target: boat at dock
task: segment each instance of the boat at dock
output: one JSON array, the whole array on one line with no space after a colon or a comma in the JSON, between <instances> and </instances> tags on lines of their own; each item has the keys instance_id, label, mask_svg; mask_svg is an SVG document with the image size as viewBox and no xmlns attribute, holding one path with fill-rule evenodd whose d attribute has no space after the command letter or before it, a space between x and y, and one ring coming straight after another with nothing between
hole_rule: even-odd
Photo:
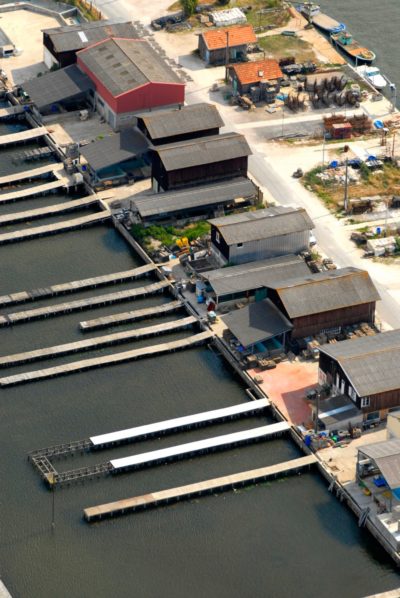
<instances>
[{"instance_id":1,"label":"boat at dock","mask_svg":"<svg viewBox=\"0 0 400 598\"><path fill-rule=\"evenodd\" d=\"M299 6L299 11L307 20L318 28L325 32L329 34L339 33L346 30L346 25L338 21L321 12L319 5L311 2L305 2Z\"/></svg>"},{"instance_id":2,"label":"boat at dock","mask_svg":"<svg viewBox=\"0 0 400 598\"><path fill-rule=\"evenodd\" d=\"M344 32L335 33L331 35L332 42L353 60L358 64L371 64L376 57L376 54L352 38L354 37L348 32L342 31Z\"/></svg>"},{"instance_id":3,"label":"boat at dock","mask_svg":"<svg viewBox=\"0 0 400 598\"><path fill-rule=\"evenodd\" d=\"M380 72L379 68L371 65L364 64L356 68L357 73L370 84L376 89L380 90L386 87L387 83L386 79Z\"/></svg>"}]
</instances>

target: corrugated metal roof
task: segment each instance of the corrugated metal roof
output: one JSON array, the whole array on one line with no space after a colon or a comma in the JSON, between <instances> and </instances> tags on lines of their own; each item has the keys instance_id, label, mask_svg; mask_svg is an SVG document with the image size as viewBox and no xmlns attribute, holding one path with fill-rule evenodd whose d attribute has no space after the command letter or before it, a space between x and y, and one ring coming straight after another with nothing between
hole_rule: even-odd
<instances>
[{"instance_id":1,"label":"corrugated metal roof","mask_svg":"<svg viewBox=\"0 0 400 598\"><path fill-rule=\"evenodd\" d=\"M375 336L343 341L334 345L327 345L321 346L320 351L334 359L338 362L346 374L357 393L361 397L388 391L400 389L400 330L394 330L375 335Z\"/></svg>"},{"instance_id":2,"label":"corrugated metal roof","mask_svg":"<svg viewBox=\"0 0 400 598\"><path fill-rule=\"evenodd\" d=\"M176 74L145 40L113 38L102 41L79 52L79 58L95 77L101 81L111 94L115 97L150 82L183 84Z\"/></svg>"},{"instance_id":3,"label":"corrugated metal roof","mask_svg":"<svg viewBox=\"0 0 400 598\"><path fill-rule=\"evenodd\" d=\"M141 197L133 196L132 199L141 217L144 218L160 214L165 214L189 208L211 205L216 205L228 202L238 198L245 198L254 196L257 190L254 184L248 179L239 176L238 178L210 185L203 185L184 190L159 193Z\"/></svg>"},{"instance_id":4,"label":"corrugated metal roof","mask_svg":"<svg viewBox=\"0 0 400 598\"><path fill-rule=\"evenodd\" d=\"M29 80L23 84L23 88L28 94L39 110L65 100L71 99L94 88L93 84L89 77L85 74L75 65L71 65L62 69L47 73L41 77Z\"/></svg>"},{"instance_id":5,"label":"corrugated metal roof","mask_svg":"<svg viewBox=\"0 0 400 598\"><path fill-rule=\"evenodd\" d=\"M280 209L273 208L269 208L252 212L247 212L210 220L210 223L218 228L225 241L228 245L260 240L288 234L310 230L315 227L304 208L286 208L280 207Z\"/></svg>"},{"instance_id":6,"label":"corrugated metal roof","mask_svg":"<svg viewBox=\"0 0 400 598\"><path fill-rule=\"evenodd\" d=\"M361 411L356 406L348 396L344 395L336 395L338 396L328 398L320 401L319 408L318 419L325 425L327 429L339 426L343 421L356 420L352 423L362 420L363 416Z\"/></svg>"},{"instance_id":7,"label":"corrugated metal roof","mask_svg":"<svg viewBox=\"0 0 400 598\"><path fill-rule=\"evenodd\" d=\"M112 37L135 38L141 37L138 33L137 29L129 22L122 22L114 20L102 20L88 23L82 23L78 25L72 25L53 28L43 30L43 33L48 35L52 42L56 53L81 50L89 45Z\"/></svg>"},{"instance_id":8,"label":"corrugated metal roof","mask_svg":"<svg viewBox=\"0 0 400 598\"><path fill-rule=\"evenodd\" d=\"M163 164L166 171L170 171L219 162L236 158L248 156L252 153L244 135L232 132L219 135L209 136L175 143L166 145L158 146L155 150L158 154Z\"/></svg>"},{"instance_id":9,"label":"corrugated metal roof","mask_svg":"<svg viewBox=\"0 0 400 598\"><path fill-rule=\"evenodd\" d=\"M90 165L93 170L99 170L119 163L130 159L147 151L148 147L148 142L145 136L135 129L129 128L116 133L82 147L80 152Z\"/></svg>"},{"instance_id":10,"label":"corrugated metal roof","mask_svg":"<svg viewBox=\"0 0 400 598\"><path fill-rule=\"evenodd\" d=\"M358 450L375 462L389 486L393 489L400 488L400 439L394 439L362 446Z\"/></svg>"},{"instance_id":11,"label":"corrugated metal roof","mask_svg":"<svg viewBox=\"0 0 400 598\"><path fill-rule=\"evenodd\" d=\"M300 317L376 301L381 299L367 271L348 267L336 270L324 272L287 281L283 280L272 283L269 287L276 290L290 318Z\"/></svg>"},{"instance_id":12,"label":"corrugated metal roof","mask_svg":"<svg viewBox=\"0 0 400 598\"><path fill-rule=\"evenodd\" d=\"M247 347L256 343L264 341L286 332L293 328L292 324L287 319L269 299L252 303L240 309L231 312L221 318L226 325L243 346Z\"/></svg>"},{"instance_id":13,"label":"corrugated metal roof","mask_svg":"<svg viewBox=\"0 0 400 598\"><path fill-rule=\"evenodd\" d=\"M241 84L249 84L263 81L274 80L284 77L277 61L272 59L264 59L266 60L253 61L235 64L230 67L235 73Z\"/></svg>"},{"instance_id":14,"label":"corrugated metal roof","mask_svg":"<svg viewBox=\"0 0 400 598\"><path fill-rule=\"evenodd\" d=\"M204 103L200 103L188 106L184 106L179 110L159 111L137 117L143 121L152 139L155 140L183 134L193 132L223 127L224 123L215 105Z\"/></svg>"},{"instance_id":15,"label":"corrugated metal roof","mask_svg":"<svg viewBox=\"0 0 400 598\"><path fill-rule=\"evenodd\" d=\"M209 50L214 50L224 48L227 46L227 40L229 37L229 47L232 48L232 47L244 45L257 42L257 38L254 32L252 25L240 25L232 27L215 30L211 29L202 33L201 34L206 45Z\"/></svg>"},{"instance_id":16,"label":"corrugated metal roof","mask_svg":"<svg viewBox=\"0 0 400 598\"><path fill-rule=\"evenodd\" d=\"M277 258L267 259L241 265L222 268L203 273L202 276L208 280L217 296L219 296L267 287L277 280L288 279L301 276L305 276L311 273L305 263L299 256L291 255L287 255Z\"/></svg>"}]
</instances>

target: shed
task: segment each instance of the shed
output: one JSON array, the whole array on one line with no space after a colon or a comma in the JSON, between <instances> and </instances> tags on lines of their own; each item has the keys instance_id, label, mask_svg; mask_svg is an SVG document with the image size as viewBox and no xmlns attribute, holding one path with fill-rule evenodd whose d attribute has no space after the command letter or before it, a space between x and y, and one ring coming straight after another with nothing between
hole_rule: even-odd
<instances>
[{"instance_id":1,"label":"shed","mask_svg":"<svg viewBox=\"0 0 400 598\"><path fill-rule=\"evenodd\" d=\"M277 83L282 79L283 74L277 61L272 59L263 59L265 60L252 61L231 65L229 69L233 89L234 93L244 94L249 92L251 87L255 86L259 87L265 83Z\"/></svg>"},{"instance_id":2,"label":"shed","mask_svg":"<svg viewBox=\"0 0 400 598\"><path fill-rule=\"evenodd\" d=\"M333 431L347 430L349 425L353 427L363 422L363 413L356 407L351 399L345 395L337 395L320 401L318 411L318 429ZM313 420L315 421L317 407L314 403L311 407L313 414Z\"/></svg>"},{"instance_id":3,"label":"shed","mask_svg":"<svg viewBox=\"0 0 400 598\"><path fill-rule=\"evenodd\" d=\"M253 27L247 24L217 30L211 29L200 33L199 38L198 47L201 58L208 64L215 65L227 64L233 62L246 60L247 56L247 49L249 44L256 43L257 39Z\"/></svg>"},{"instance_id":4,"label":"shed","mask_svg":"<svg viewBox=\"0 0 400 598\"><path fill-rule=\"evenodd\" d=\"M376 470L379 471L382 482L381 486L389 487L392 491L397 500L400 500L400 439L392 439L361 446L358 448L357 463L357 477L361 478L365 478L371 470L377 480Z\"/></svg>"},{"instance_id":5,"label":"shed","mask_svg":"<svg viewBox=\"0 0 400 598\"><path fill-rule=\"evenodd\" d=\"M376 414L377 419L385 417L389 408L400 406L400 370L398 366L400 358L400 329L386 332L353 340L348 340L332 345L323 345L320 349L320 380L329 384L333 387L334 391L349 396L359 409L368 414Z\"/></svg>"},{"instance_id":6,"label":"shed","mask_svg":"<svg viewBox=\"0 0 400 598\"><path fill-rule=\"evenodd\" d=\"M218 135L221 127L225 126L216 106L205 103L200 103L187 106L184 106L179 109L158 111L138 116L138 127L148 138L155 145L166 144L205 136Z\"/></svg>"},{"instance_id":7,"label":"shed","mask_svg":"<svg viewBox=\"0 0 400 598\"><path fill-rule=\"evenodd\" d=\"M10 56L14 53L15 47L15 46L4 30L0 28L0 57L5 57Z\"/></svg>"},{"instance_id":8,"label":"shed","mask_svg":"<svg viewBox=\"0 0 400 598\"><path fill-rule=\"evenodd\" d=\"M252 153L244 136L237 133L225 133L225 134L199 138L155 147L153 151L152 164L152 184L155 191L164 191L186 186L208 182L247 176L248 156Z\"/></svg>"},{"instance_id":9,"label":"shed","mask_svg":"<svg viewBox=\"0 0 400 598\"><path fill-rule=\"evenodd\" d=\"M224 27L233 25L244 24L247 22L246 16L242 10L237 7L221 10L211 12L210 15L212 21L216 27Z\"/></svg>"},{"instance_id":10,"label":"shed","mask_svg":"<svg viewBox=\"0 0 400 598\"><path fill-rule=\"evenodd\" d=\"M364 322L373 323L375 318L375 306L380 297L367 271L348 267L289 280L282 280L269 285L268 290L268 296L287 316L293 324L292 338L296 339L314 335L324 331L334 330L338 332L345 326Z\"/></svg>"},{"instance_id":11,"label":"shed","mask_svg":"<svg viewBox=\"0 0 400 598\"><path fill-rule=\"evenodd\" d=\"M341 139L350 138L352 134L352 127L351 123L347 122L343 122L345 123L333 123L331 126L331 132L333 139Z\"/></svg>"},{"instance_id":12,"label":"shed","mask_svg":"<svg viewBox=\"0 0 400 598\"><path fill-rule=\"evenodd\" d=\"M224 217L211 220L211 249L222 265L227 263L238 264L290 254L297 254L309 248L310 231L315 227L304 208L283 207L279 206Z\"/></svg>"}]
</instances>

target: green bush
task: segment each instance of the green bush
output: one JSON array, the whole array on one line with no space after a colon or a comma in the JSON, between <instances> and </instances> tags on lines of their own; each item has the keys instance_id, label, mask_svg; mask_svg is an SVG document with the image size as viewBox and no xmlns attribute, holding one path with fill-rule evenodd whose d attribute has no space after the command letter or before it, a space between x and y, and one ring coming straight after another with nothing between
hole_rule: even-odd
<instances>
[{"instance_id":1,"label":"green bush","mask_svg":"<svg viewBox=\"0 0 400 598\"><path fill-rule=\"evenodd\" d=\"M193 15L197 6L198 2L198 0L180 0L182 8L186 16L189 17Z\"/></svg>"}]
</instances>

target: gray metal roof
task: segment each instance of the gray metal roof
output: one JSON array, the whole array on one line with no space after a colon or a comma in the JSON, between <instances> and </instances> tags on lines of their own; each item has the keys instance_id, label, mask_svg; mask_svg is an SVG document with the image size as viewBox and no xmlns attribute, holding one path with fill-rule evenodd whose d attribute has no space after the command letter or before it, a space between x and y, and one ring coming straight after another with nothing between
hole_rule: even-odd
<instances>
[{"instance_id":1,"label":"gray metal roof","mask_svg":"<svg viewBox=\"0 0 400 598\"><path fill-rule=\"evenodd\" d=\"M211 220L210 223L217 228L227 244L230 245L260 240L304 231L311 230L315 226L304 208L285 208L281 207L280 209L272 208L237 214Z\"/></svg>"},{"instance_id":2,"label":"gray metal roof","mask_svg":"<svg viewBox=\"0 0 400 598\"><path fill-rule=\"evenodd\" d=\"M400 488L400 439L394 439L362 446L358 450L375 462L389 486L393 489Z\"/></svg>"},{"instance_id":3,"label":"gray metal roof","mask_svg":"<svg viewBox=\"0 0 400 598\"><path fill-rule=\"evenodd\" d=\"M0 28L0 46L7 46L9 45L14 46L13 42L10 39L3 29Z\"/></svg>"},{"instance_id":4,"label":"gray metal roof","mask_svg":"<svg viewBox=\"0 0 400 598\"><path fill-rule=\"evenodd\" d=\"M328 428L332 429L333 427L340 426L341 422L345 422L351 420L355 423L363 419L362 411L358 409L351 399L345 395L336 395L338 396L328 398L320 401L319 408L318 419Z\"/></svg>"},{"instance_id":5,"label":"gray metal roof","mask_svg":"<svg viewBox=\"0 0 400 598\"><path fill-rule=\"evenodd\" d=\"M81 155L87 160L93 170L99 170L119 163L130 159L147 151L148 147L148 142L144 135L132 128L122 129L119 133L116 133L82 147L80 150Z\"/></svg>"},{"instance_id":6,"label":"gray metal roof","mask_svg":"<svg viewBox=\"0 0 400 598\"><path fill-rule=\"evenodd\" d=\"M204 103L200 103L188 106L184 106L179 110L159 111L144 115L139 116L145 125L150 135L152 140L160 139L187 133L223 127L224 123L215 105Z\"/></svg>"},{"instance_id":7,"label":"gray metal roof","mask_svg":"<svg viewBox=\"0 0 400 598\"><path fill-rule=\"evenodd\" d=\"M203 206L223 204L239 198L253 197L257 191L255 185L248 179L242 177L238 177L234 179L219 183L198 186L183 190L160 193L144 196L133 196L132 199L141 217L144 218L152 216L176 212L189 208L194 208Z\"/></svg>"},{"instance_id":8,"label":"gray metal roof","mask_svg":"<svg viewBox=\"0 0 400 598\"><path fill-rule=\"evenodd\" d=\"M245 348L256 343L264 341L291 330L293 326L270 300L266 299L267 300L251 303L245 307L234 311L222 317L222 320Z\"/></svg>"},{"instance_id":9,"label":"gray metal roof","mask_svg":"<svg viewBox=\"0 0 400 598\"><path fill-rule=\"evenodd\" d=\"M28 81L23 84L23 88L28 94L39 110L67 99L71 99L94 88L93 84L89 77L85 74L75 65L71 65L62 69L52 72Z\"/></svg>"},{"instance_id":10,"label":"gray metal roof","mask_svg":"<svg viewBox=\"0 0 400 598\"><path fill-rule=\"evenodd\" d=\"M89 47L79 52L79 57L85 65L102 83L114 97L150 82L183 84L176 74L145 40L112 38Z\"/></svg>"},{"instance_id":11,"label":"gray metal roof","mask_svg":"<svg viewBox=\"0 0 400 598\"><path fill-rule=\"evenodd\" d=\"M310 275L310 271L305 263L299 256L291 255L287 255L281 257L263 260L236 266L222 268L203 273L202 276L208 280L217 296L246 291L267 287L273 282L277 280L288 279L296 277Z\"/></svg>"},{"instance_id":12,"label":"gray metal roof","mask_svg":"<svg viewBox=\"0 0 400 598\"><path fill-rule=\"evenodd\" d=\"M170 171L219 162L236 158L248 156L252 153L248 144L244 136L237 133L231 132L220 135L216 135L178 142L166 145L158 146L155 150L158 154L163 164L166 171Z\"/></svg>"},{"instance_id":13,"label":"gray metal roof","mask_svg":"<svg viewBox=\"0 0 400 598\"><path fill-rule=\"evenodd\" d=\"M356 305L377 301L380 297L367 271L349 267L330 271L324 272L290 280L275 281L267 286L276 290L290 318L299 317L334 310Z\"/></svg>"},{"instance_id":14,"label":"gray metal roof","mask_svg":"<svg viewBox=\"0 0 400 598\"><path fill-rule=\"evenodd\" d=\"M325 345L320 347L320 351L336 360L340 365L359 396L367 396L392 390L400 389L400 330L395 330L357 339L343 341L334 345Z\"/></svg>"},{"instance_id":15,"label":"gray metal roof","mask_svg":"<svg viewBox=\"0 0 400 598\"><path fill-rule=\"evenodd\" d=\"M133 38L137 38L141 37L135 27L129 22L113 20L103 20L92 22L46 29L42 31L49 36L57 53L80 50L90 45L111 37Z\"/></svg>"}]
</instances>

